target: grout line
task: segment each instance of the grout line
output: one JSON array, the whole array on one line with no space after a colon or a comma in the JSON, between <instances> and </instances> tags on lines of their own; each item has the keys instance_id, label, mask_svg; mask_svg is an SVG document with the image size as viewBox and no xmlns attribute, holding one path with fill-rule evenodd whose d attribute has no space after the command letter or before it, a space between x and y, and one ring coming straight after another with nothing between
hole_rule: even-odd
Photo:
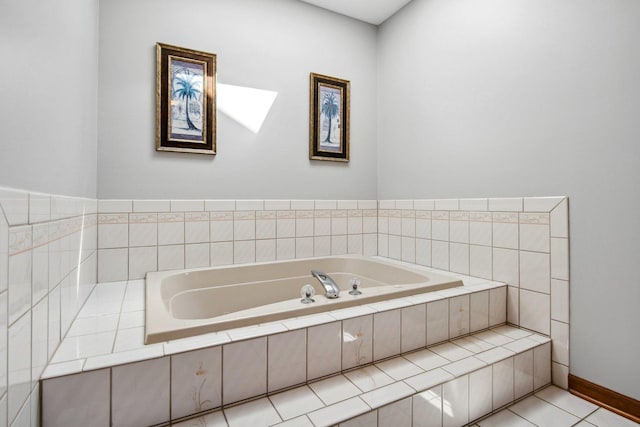
<instances>
[{"instance_id":1,"label":"grout line","mask_svg":"<svg viewBox=\"0 0 640 427\"><path fill-rule=\"evenodd\" d=\"M224 397L225 391L225 385L224 364L225 356L224 358L225 350L228 347L225 345L220 345L220 406L221 410L226 406ZM226 415L225 418L226 420Z\"/></svg>"},{"instance_id":2,"label":"grout line","mask_svg":"<svg viewBox=\"0 0 640 427\"><path fill-rule=\"evenodd\" d=\"M168 420L170 424L173 418L173 374L173 357L171 356L165 356L163 357L168 357L169 361L169 375L168 379L169 387L169 408L168 406L169 414L169 418Z\"/></svg>"},{"instance_id":3,"label":"grout line","mask_svg":"<svg viewBox=\"0 0 640 427\"><path fill-rule=\"evenodd\" d=\"M537 396L537 391L534 395L534 396L544 402L574 416L575 417L581 419L579 420L583 420L595 412L600 408L599 405L598 405L593 404L598 407L597 408L590 412L584 417L580 417L580 416L569 411L569 410L558 405L541 397ZM569 392L565 390L561 390L564 392L568 394L569 394Z\"/></svg>"},{"instance_id":4,"label":"grout line","mask_svg":"<svg viewBox=\"0 0 640 427\"><path fill-rule=\"evenodd\" d=\"M113 424L113 398L112 400L113 394L113 369L108 367L109 371L109 425L112 426Z\"/></svg>"},{"instance_id":5,"label":"grout line","mask_svg":"<svg viewBox=\"0 0 640 427\"><path fill-rule=\"evenodd\" d=\"M502 411L506 411L510 412L514 415L530 423L535 426L539 426L526 418L518 414L510 409L517 401L510 404L505 408L501 409L500 411L496 412L496 414L502 412ZM539 427L543 427L545 426L541 426Z\"/></svg>"}]
</instances>

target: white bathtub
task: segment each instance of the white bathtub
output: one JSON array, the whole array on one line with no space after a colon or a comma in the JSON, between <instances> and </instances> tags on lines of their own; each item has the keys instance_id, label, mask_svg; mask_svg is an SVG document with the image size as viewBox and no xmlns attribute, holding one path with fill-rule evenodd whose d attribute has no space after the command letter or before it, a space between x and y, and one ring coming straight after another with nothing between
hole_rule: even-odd
<instances>
[{"instance_id":1,"label":"white bathtub","mask_svg":"<svg viewBox=\"0 0 640 427\"><path fill-rule=\"evenodd\" d=\"M342 256L304 259L212 268L148 273L146 279L146 312L145 343L150 344L233 328L258 324L412 295L459 286L463 283L434 273L407 268L380 260L356 256ZM324 296L324 290L320 284L310 273L312 269L321 271L332 277L341 289L338 299L329 299ZM304 284L311 284L315 289L315 303L305 304L300 303L300 290ZM350 281L354 278L360 279L362 295L354 296L347 293L351 288Z\"/></svg>"}]
</instances>

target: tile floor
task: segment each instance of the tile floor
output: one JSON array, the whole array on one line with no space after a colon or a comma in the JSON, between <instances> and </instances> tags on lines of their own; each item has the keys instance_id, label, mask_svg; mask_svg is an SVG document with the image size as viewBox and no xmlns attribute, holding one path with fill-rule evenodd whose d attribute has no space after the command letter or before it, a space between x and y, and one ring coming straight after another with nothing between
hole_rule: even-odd
<instances>
[{"instance_id":1,"label":"tile floor","mask_svg":"<svg viewBox=\"0 0 640 427\"><path fill-rule=\"evenodd\" d=\"M520 401L497 413L473 425L475 427L529 427L533 426L550 427L579 426L584 427L630 427L639 425L608 410L591 403L555 386L550 386L525 399Z\"/></svg>"},{"instance_id":2,"label":"tile floor","mask_svg":"<svg viewBox=\"0 0 640 427\"><path fill-rule=\"evenodd\" d=\"M554 386L550 386L526 398L491 416L471 425L473 427L569 427L573 426L584 427L632 427L640 425L596 405L579 398L566 391ZM267 426L279 419L278 415L272 412L273 408L268 402L266 397L251 403L256 412L247 413L247 404L235 407L243 411L235 411L232 407L224 412L217 412L195 419L173 424L174 427L210 427L249 426L254 427ZM314 426L306 417L293 419L286 423L287 426ZM359 416L357 425L369 427L377 424L375 417ZM351 421L340 425L346 427Z\"/></svg>"}]
</instances>

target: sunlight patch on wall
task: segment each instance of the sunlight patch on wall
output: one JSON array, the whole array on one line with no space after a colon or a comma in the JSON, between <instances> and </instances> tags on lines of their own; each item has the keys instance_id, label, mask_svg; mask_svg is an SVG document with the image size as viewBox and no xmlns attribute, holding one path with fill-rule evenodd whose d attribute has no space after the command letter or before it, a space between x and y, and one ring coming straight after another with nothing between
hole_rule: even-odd
<instances>
[{"instance_id":1,"label":"sunlight patch on wall","mask_svg":"<svg viewBox=\"0 0 640 427\"><path fill-rule=\"evenodd\" d=\"M248 129L255 133L258 133L278 94L277 92L259 89L217 83L217 106L218 110Z\"/></svg>"}]
</instances>

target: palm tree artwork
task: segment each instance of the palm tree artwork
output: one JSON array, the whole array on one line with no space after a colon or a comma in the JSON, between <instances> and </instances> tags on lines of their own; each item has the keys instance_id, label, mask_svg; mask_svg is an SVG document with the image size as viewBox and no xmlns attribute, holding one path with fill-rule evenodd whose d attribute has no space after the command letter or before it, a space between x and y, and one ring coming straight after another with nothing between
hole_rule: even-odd
<instances>
[{"instance_id":1,"label":"palm tree artwork","mask_svg":"<svg viewBox=\"0 0 640 427\"><path fill-rule=\"evenodd\" d=\"M176 66L172 74L172 99L176 101L184 104L184 108L180 105L178 109L178 120L184 110L186 126L184 129L189 134L195 133L200 134L202 130L194 122L193 116L201 116L201 109L195 106L193 101L200 101L202 94L202 82L203 78L202 74L197 72L186 66ZM174 61L174 65L183 65L177 61Z\"/></svg>"},{"instance_id":2,"label":"palm tree artwork","mask_svg":"<svg viewBox=\"0 0 640 427\"><path fill-rule=\"evenodd\" d=\"M327 90L327 91L323 93L321 104L321 113L325 116L328 123L328 131L325 139L320 144L331 144L335 143L331 140L332 123L334 118L338 117L340 111L340 107L338 99L335 92L331 90Z\"/></svg>"}]
</instances>

